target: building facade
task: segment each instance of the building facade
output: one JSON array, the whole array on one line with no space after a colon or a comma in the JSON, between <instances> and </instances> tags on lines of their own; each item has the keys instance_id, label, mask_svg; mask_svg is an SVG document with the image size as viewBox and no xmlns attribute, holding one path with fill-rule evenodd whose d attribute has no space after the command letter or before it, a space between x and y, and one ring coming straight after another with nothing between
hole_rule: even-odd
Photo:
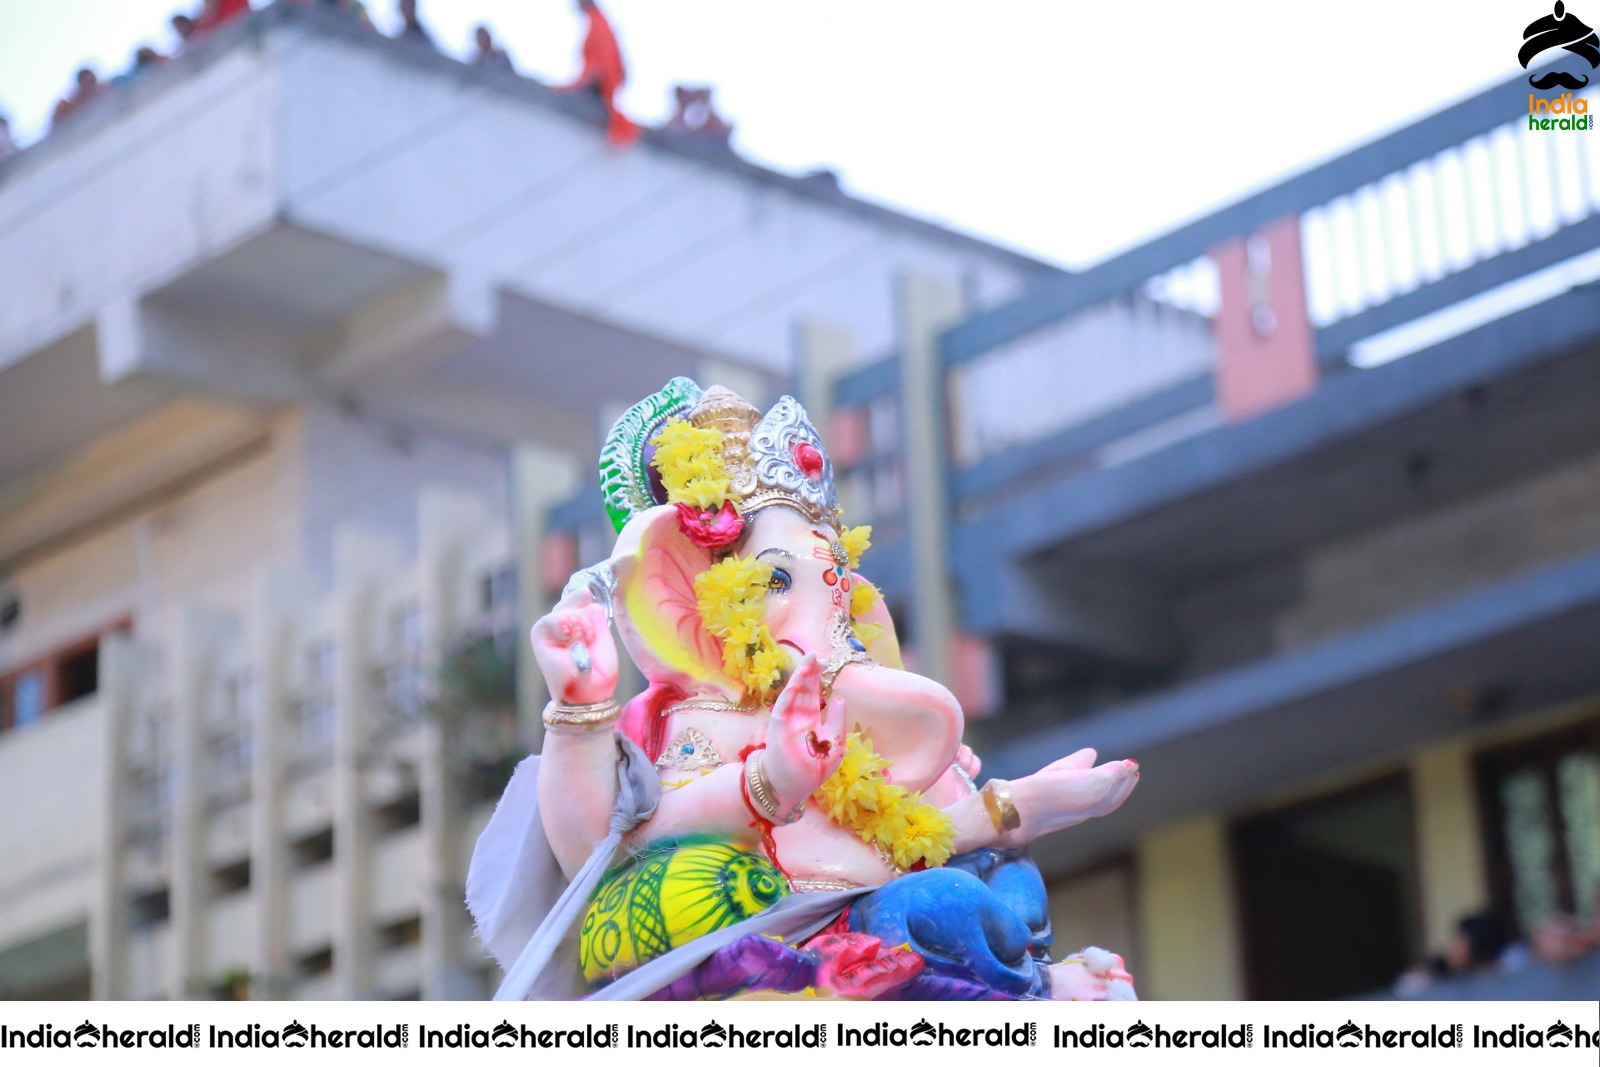
<instances>
[{"instance_id":1,"label":"building facade","mask_svg":"<svg viewBox=\"0 0 1600 1067\"><path fill-rule=\"evenodd\" d=\"M988 773L1014 778L1083 745L1142 760L1142 785L1122 811L1041 843L1058 940L1125 950L1145 996L1203 999L1363 995L1447 941L1460 916L1497 906L1526 933L1559 912L1592 921L1600 882L1600 562L1600 425L1589 402L1600 374L1595 163L1587 146L1509 132L1522 92L1504 85L1078 275L847 197L825 174L793 179L747 164L718 140L658 130L618 153L588 102L382 39L313 10L280 5L222 30L207 46L124 87L0 170L0 263L0 351L0 793L11 816L0 829L0 995L16 997L481 997L497 980L461 906L466 858L512 760L537 746L542 693L522 636L574 571L610 548L593 466L601 433L620 409L680 373L765 401L794 390L825 430L849 519L876 526L865 569L886 593L913 662L956 689ZM1518 180L1511 211L1479 180L1480 162Z\"/></svg>"},{"instance_id":2,"label":"building facade","mask_svg":"<svg viewBox=\"0 0 1600 1067\"><path fill-rule=\"evenodd\" d=\"M827 175L790 179L742 161L720 138L654 130L625 152L608 146L599 109L505 72L470 68L304 7L280 5L219 30L205 46L109 94L0 170L0 261L12 266L0 282L0 785L8 811L0 889L0 995L15 997L482 997L496 979L462 908L466 857L514 758L537 747L541 693L522 637L567 577L542 532L550 513L582 484L615 413L684 373L770 401L814 369L892 345L899 280L923 271L962 287L966 307L989 306L1058 271L1027 258L846 196Z\"/></svg>"}]
</instances>

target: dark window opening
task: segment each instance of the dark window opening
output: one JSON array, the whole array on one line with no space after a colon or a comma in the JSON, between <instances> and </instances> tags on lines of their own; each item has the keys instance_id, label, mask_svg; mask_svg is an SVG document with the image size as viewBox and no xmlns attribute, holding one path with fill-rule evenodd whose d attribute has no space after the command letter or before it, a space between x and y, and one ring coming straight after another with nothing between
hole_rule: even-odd
<instances>
[{"instance_id":1,"label":"dark window opening","mask_svg":"<svg viewBox=\"0 0 1600 1067\"><path fill-rule=\"evenodd\" d=\"M299 957L295 962L296 973L299 977L304 978L331 972L333 967L333 949L331 945Z\"/></svg>"},{"instance_id":2,"label":"dark window opening","mask_svg":"<svg viewBox=\"0 0 1600 1067\"><path fill-rule=\"evenodd\" d=\"M143 929L167 921L170 917L170 894L167 887L135 895L130 902L130 927L135 930Z\"/></svg>"},{"instance_id":3,"label":"dark window opening","mask_svg":"<svg viewBox=\"0 0 1600 1067\"><path fill-rule=\"evenodd\" d=\"M1236 824L1232 838L1250 998L1265 1000L1327 1000L1388 988L1421 953L1420 897L1409 780L1398 776Z\"/></svg>"},{"instance_id":4,"label":"dark window opening","mask_svg":"<svg viewBox=\"0 0 1600 1067\"><path fill-rule=\"evenodd\" d=\"M292 843L292 851L297 864L301 866L309 866L332 860L334 840L332 827L323 830L299 839Z\"/></svg>"},{"instance_id":5,"label":"dark window opening","mask_svg":"<svg viewBox=\"0 0 1600 1067\"><path fill-rule=\"evenodd\" d=\"M0 677L0 731L23 728L68 705L96 694L99 688L99 652L102 639L109 634L127 632L132 624L124 618L97 633L60 646L51 652Z\"/></svg>"},{"instance_id":6,"label":"dark window opening","mask_svg":"<svg viewBox=\"0 0 1600 1067\"><path fill-rule=\"evenodd\" d=\"M248 890L251 883L251 862L246 858L213 871L213 891L216 896L223 896Z\"/></svg>"},{"instance_id":7,"label":"dark window opening","mask_svg":"<svg viewBox=\"0 0 1600 1067\"><path fill-rule=\"evenodd\" d=\"M99 691L99 641L97 640L59 659L56 666L56 702L63 705L91 696Z\"/></svg>"},{"instance_id":8,"label":"dark window opening","mask_svg":"<svg viewBox=\"0 0 1600 1067\"><path fill-rule=\"evenodd\" d=\"M377 829L379 833L390 833L417 825L420 821L420 795L413 791L376 808Z\"/></svg>"},{"instance_id":9,"label":"dark window opening","mask_svg":"<svg viewBox=\"0 0 1600 1067\"><path fill-rule=\"evenodd\" d=\"M421 934L421 916L412 916L383 926L378 929L378 944L381 949L391 949L419 943Z\"/></svg>"}]
</instances>

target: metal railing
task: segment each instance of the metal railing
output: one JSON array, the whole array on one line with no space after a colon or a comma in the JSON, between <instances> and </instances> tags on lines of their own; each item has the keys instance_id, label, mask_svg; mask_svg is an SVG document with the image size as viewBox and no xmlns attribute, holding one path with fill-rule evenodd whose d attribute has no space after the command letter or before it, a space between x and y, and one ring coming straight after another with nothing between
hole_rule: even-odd
<instances>
[{"instance_id":1,"label":"metal railing","mask_svg":"<svg viewBox=\"0 0 1600 1067\"><path fill-rule=\"evenodd\" d=\"M958 506L979 504L1019 483L1074 470L1104 466L1216 425L1214 320L1220 303L1215 251L1235 241L1249 242L1266 227L1293 224L1299 239L1305 302L1321 374L1364 368L1403 356L1600 276L1600 217L1600 134L1528 130L1529 86L1520 75L1086 270L1041 283L1006 304L962 321L942 334L940 348L948 379L952 496ZM891 356L855 370L835 384L835 404L862 408L898 391L897 357ZM1582 94L1594 111L1600 94Z\"/></svg>"}]
</instances>

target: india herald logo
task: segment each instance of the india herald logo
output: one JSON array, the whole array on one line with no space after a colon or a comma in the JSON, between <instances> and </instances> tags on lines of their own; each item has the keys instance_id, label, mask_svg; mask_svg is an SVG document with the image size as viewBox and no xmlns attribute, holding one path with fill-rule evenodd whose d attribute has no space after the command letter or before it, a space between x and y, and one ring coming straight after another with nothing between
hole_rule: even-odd
<instances>
[{"instance_id":1,"label":"india herald logo","mask_svg":"<svg viewBox=\"0 0 1600 1067\"><path fill-rule=\"evenodd\" d=\"M1546 51L1558 48L1585 61L1591 71L1600 66L1600 37L1575 14L1568 11L1564 2L1557 0L1552 14L1536 19L1523 30L1524 41L1518 53L1519 62L1525 70L1534 58ZM1573 74L1570 70L1556 69L1539 76L1530 75L1529 82L1536 89L1547 90L1559 87L1577 91L1589 84L1588 74Z\"/></svg>"}]
</instances>

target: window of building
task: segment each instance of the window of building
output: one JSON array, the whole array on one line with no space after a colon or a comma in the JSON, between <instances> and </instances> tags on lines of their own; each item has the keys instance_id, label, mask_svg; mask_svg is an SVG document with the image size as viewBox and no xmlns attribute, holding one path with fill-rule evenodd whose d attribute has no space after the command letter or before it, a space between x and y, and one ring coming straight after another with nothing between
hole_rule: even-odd
<instances>
[{"instance_id":1,"label":"window of building","mask_svg":"<svg viewBox=\"0 0 1600 1067\"><path fill-rule=\"evenodd\" d=\"M130 902L130 927L135 930L142 930L166 921L170 918L170 892L165 886L134 896Z\"/></svg>"},{"instance_id":2,"label":"window of building","mask_svg":"<svg viewBox=\"0 0 1600 1067\"><path fill-rule=\"evenodd\" d=\"M46 673L44 667L34 667L18 673L12 681L12 703L13 725L19 728L27 726L39 720L44 714L46 702Z\"/></svg>"},{"instance_id":3,"label":"window of building","mask_svg":"<svg viewBox=\"0 0 1600 1067\"><path fill-rule=\"evenodd\" d=\"M1409 778L1396 776L1238 823L1232 838L1249 998L1265 1000L1328 1000L1387 988L1423 952L1419 884Z\"/></svg>"},{"instance_id":4,"label":"window of building","mask_svg":"<svg viewBox=\"0 0 1600 1067\"><path fill-rule=\"evenodd\" d=\"M1543 919L1561 912L1592 920L1600 903L1600 718L1578 727L1486 752L1478 757L1480 795L1489 847L1491 885L1499 908L1526 935Z\"/></svg>"},{"instance_id":5,"label":"window of building","mask_svg":"<svg viewBox=\"0 0 1600 1067\"><path fill-rule=\"evenodd\" d=\"M334 832L330 827L301 838L292 843L291 850L296 863L300 866L305 867L332 860L334 845Z\"/></svg>"},{"instance_id":6,"label":"window of building","mask_svg":"<svg viewBox=\"0 0 1600 1067\"><path fill-rule=\"evenodd\" d=\"M420 795L414 791L393 799L375 809L376 825L379 833L392 833L420 824Z\"/></svg>"},{"instance_id":7,"label":"window of building","mask_svg":"<svg viewBox=\"0 0 1600 1067\"><path fill-rule=\"evenodd\" d=\"M60 656L55 662L56 702L63 705L91 696L99 691L99 638Z\"/></svg>"},{"instance_id":8,"label":"window of building","mask_svg":"<svg viewBox=\"0 0 1600 1067\"><path fill-rule=\"evenodd\" d=\"M378 930L377 939L380 949L390 949L420 943L421 937L421 921L419 916L413 916L381 926Z\"/></svg>"},{"instance_id":9,"label":"window of building","mask_svg":"<svg viewBox=\"0 0 1600 1067\"><path fill-rule=\"evenodd\" d=\"M249 890L251 882L251 865L248 857L216 869L212 872L214 896L220 897Z\"/></svg>"},{"instance_id":10,"label":"window of building","mask_svg":"<svg viewBox=\"0 0 1600 1067\"><path fill-rule=\"evenodd\" d=\"M62 645L43 656L0 676L0 731L24 728L37 722L48 714L96 694L99 687L99 652L102 639L112 633L127 631L132 623L124 619L90 635Z\"/></svg>"},{"instance_id":11,"label":"window of building","mask_svg":"<svg viewBox=\"0 0 1600 1067\"><path fill-rule=\"evenodd\" d=\"M332 745L334 732L334 702L335 674L337 666L336 653L331 641L323 640L310 645L305 656L305 683L296 707L296 714L301 752L308 755L319 753Z\"/></svg>"},{"instance_id":12,"label":"window of building","mask_svg":"<svg viewBox=\"0 0 1600 1067\"><path fill-rule=\"evenodd\" d=\"M420 604L407 602L393 609L389 618L389 638L390 660L380 673L386 709L395 723L402 724L418 721L425 711L427 697L426 682L422 666L423 622Z\"/></svg>"},{"instance_id":13,"label":"window of building","mask_svg":"<svg viewBox=\"0 0 1600 1067\"><path fill-rule=\"evenodd\" d=\"M303 978L330 973L333 968L334 955L332 945L301 955L295 962L295 968L298 976Z\"/></svg>"}]
</instances>

